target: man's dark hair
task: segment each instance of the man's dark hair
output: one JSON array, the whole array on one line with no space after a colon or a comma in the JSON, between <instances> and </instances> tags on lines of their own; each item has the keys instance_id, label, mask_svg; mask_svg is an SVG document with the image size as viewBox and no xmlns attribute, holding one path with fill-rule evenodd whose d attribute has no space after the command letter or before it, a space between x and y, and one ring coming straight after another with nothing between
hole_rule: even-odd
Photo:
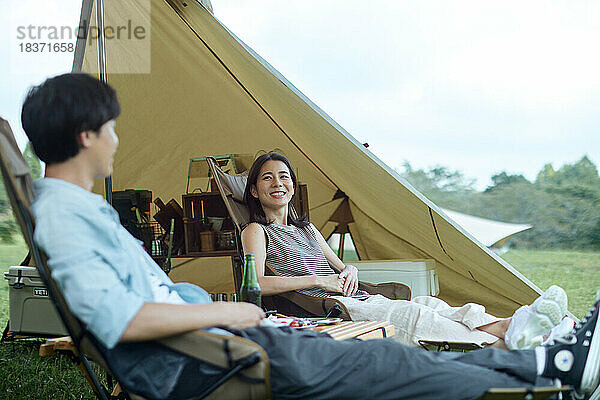
<instances>
[{"instance_id":1,"label":"man's dark hair","mask_svg":"<svg viewBox=\"0 0 600 400\"><path fill-rule=\"evenodd\" d=\"M59 163L67 160L75 156L79 153L81 146L79 139L79 133L86 131L93 131L98 134L102 125L118 116L121 110L115 91L112 87L86 74L73 74L69 73L50 78L40 85L30 89L23 104L21 118L23 128L29 139L37 156L47 164Z\"/></svg>"},{"instance_id":2,"label":"man's dark hair","mask_svg":"<svg viewBox=\"0 0 600 400\"><path fill-rule=\"evenodd\" d=\"M274 222L268 221L265 214L259 199L254 197L251 192L251 185L256 185L260 171L265 162L272 160L284 162L290 172L290 176L292 180L295 191L297 191L297 178L289 160L284 156L276 152L269 152L258 157L254 162L249 171L247 183L244 194L244 200L249 209L250 217L250 222L256 222L266 226ZM294 218L295 213L292 212L292 201L288 205L288 224L300 227L304 227L309 225L309 221L306 215Z\"/></svg>"}]
</instances>

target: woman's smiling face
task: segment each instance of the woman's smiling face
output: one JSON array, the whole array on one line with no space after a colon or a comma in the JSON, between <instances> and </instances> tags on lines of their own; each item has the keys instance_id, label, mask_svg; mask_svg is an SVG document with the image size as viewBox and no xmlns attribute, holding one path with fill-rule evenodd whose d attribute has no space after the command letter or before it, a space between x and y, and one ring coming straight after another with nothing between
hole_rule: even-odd
<instances>
[{"instance_id":1,"label":"woman's smiling face","mask_svg":"<svg viewBox=\"0 0 600 400\"><path fill-rule=\"evenodd\" d=\"M287 206L294 194L294 185L288 168L284 162L276 160L268 160L263 165L258 175L256 185L251 186L251 192L253 196L259 200L263 208L276 209Z\"/></svg>"}]
</instances>

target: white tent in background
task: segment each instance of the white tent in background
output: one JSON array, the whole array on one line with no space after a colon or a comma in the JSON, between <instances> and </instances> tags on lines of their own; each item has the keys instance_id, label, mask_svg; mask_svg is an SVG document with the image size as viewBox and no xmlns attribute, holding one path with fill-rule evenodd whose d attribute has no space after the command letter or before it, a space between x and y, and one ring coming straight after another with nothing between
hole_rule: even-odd
<instances>
[{"instance_id":1,"label":"white tent in background","mask_svg":"<svg viewBox=\"0 0 600 400\"><path fill-rule=\"evenodd\" d=\"M491 247L500 247L504 245L509 238L518 233L532 228L532 225L526 224L519 224L509 223L483 218L470 215L446 209L441 209L444 213L480 242L486 246Z\"/></svg>"},{"instance_id":2,"label":"white tent in background","mask_svg":"<svg viewBox=\"0 0 600 400\"><path fill-rule=\"evenodd\" d=\"M505 245L508 239L516 234L532 228L533 225L509 223L478 217L447 209L440 209L450 218L481 243L488 247L500 248ZM344 243L344 248L345 252L351 254L355 253L354 244L348 234ZM332 235L328 241L332 248L337 249L339 245L339 235Z\"/></svg>"}]
</instances>

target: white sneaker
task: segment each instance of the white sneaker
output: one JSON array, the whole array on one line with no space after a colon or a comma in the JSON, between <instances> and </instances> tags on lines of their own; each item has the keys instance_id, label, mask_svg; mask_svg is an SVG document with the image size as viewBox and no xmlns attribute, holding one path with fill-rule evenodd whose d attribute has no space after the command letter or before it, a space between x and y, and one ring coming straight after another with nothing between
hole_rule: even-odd
<instances>
[{"instance_id":1,"label":"white sneaker","mask_svg":"<svg viewBox=\"0 0 600 400\"><path fill-rule=\"evenodd\" d=\"M566 293L561 287L554 285L549 288L529 306L523 306L515 312L505 335L505 342L508 348L512 350L525 349L531 349L543 343L545 334L561 322L567 311L568 302Z\"/></svg>"}]
</instances>

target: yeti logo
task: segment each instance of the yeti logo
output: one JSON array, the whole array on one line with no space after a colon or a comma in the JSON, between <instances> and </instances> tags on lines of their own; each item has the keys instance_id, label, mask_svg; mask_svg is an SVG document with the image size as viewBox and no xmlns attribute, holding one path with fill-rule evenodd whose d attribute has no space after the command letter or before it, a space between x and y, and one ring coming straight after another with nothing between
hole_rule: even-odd
<instances>
[{"instance_id":1,"label":"yeti logo","mask_svg":"<svg viewBox=\"0 0 600 400\"><path fill-rule=\"evenodd\" d=\"M34 296L48 297L48 293L47 289L43 288L34 288L33 292Z\"/></svg>"}]
</instances>

